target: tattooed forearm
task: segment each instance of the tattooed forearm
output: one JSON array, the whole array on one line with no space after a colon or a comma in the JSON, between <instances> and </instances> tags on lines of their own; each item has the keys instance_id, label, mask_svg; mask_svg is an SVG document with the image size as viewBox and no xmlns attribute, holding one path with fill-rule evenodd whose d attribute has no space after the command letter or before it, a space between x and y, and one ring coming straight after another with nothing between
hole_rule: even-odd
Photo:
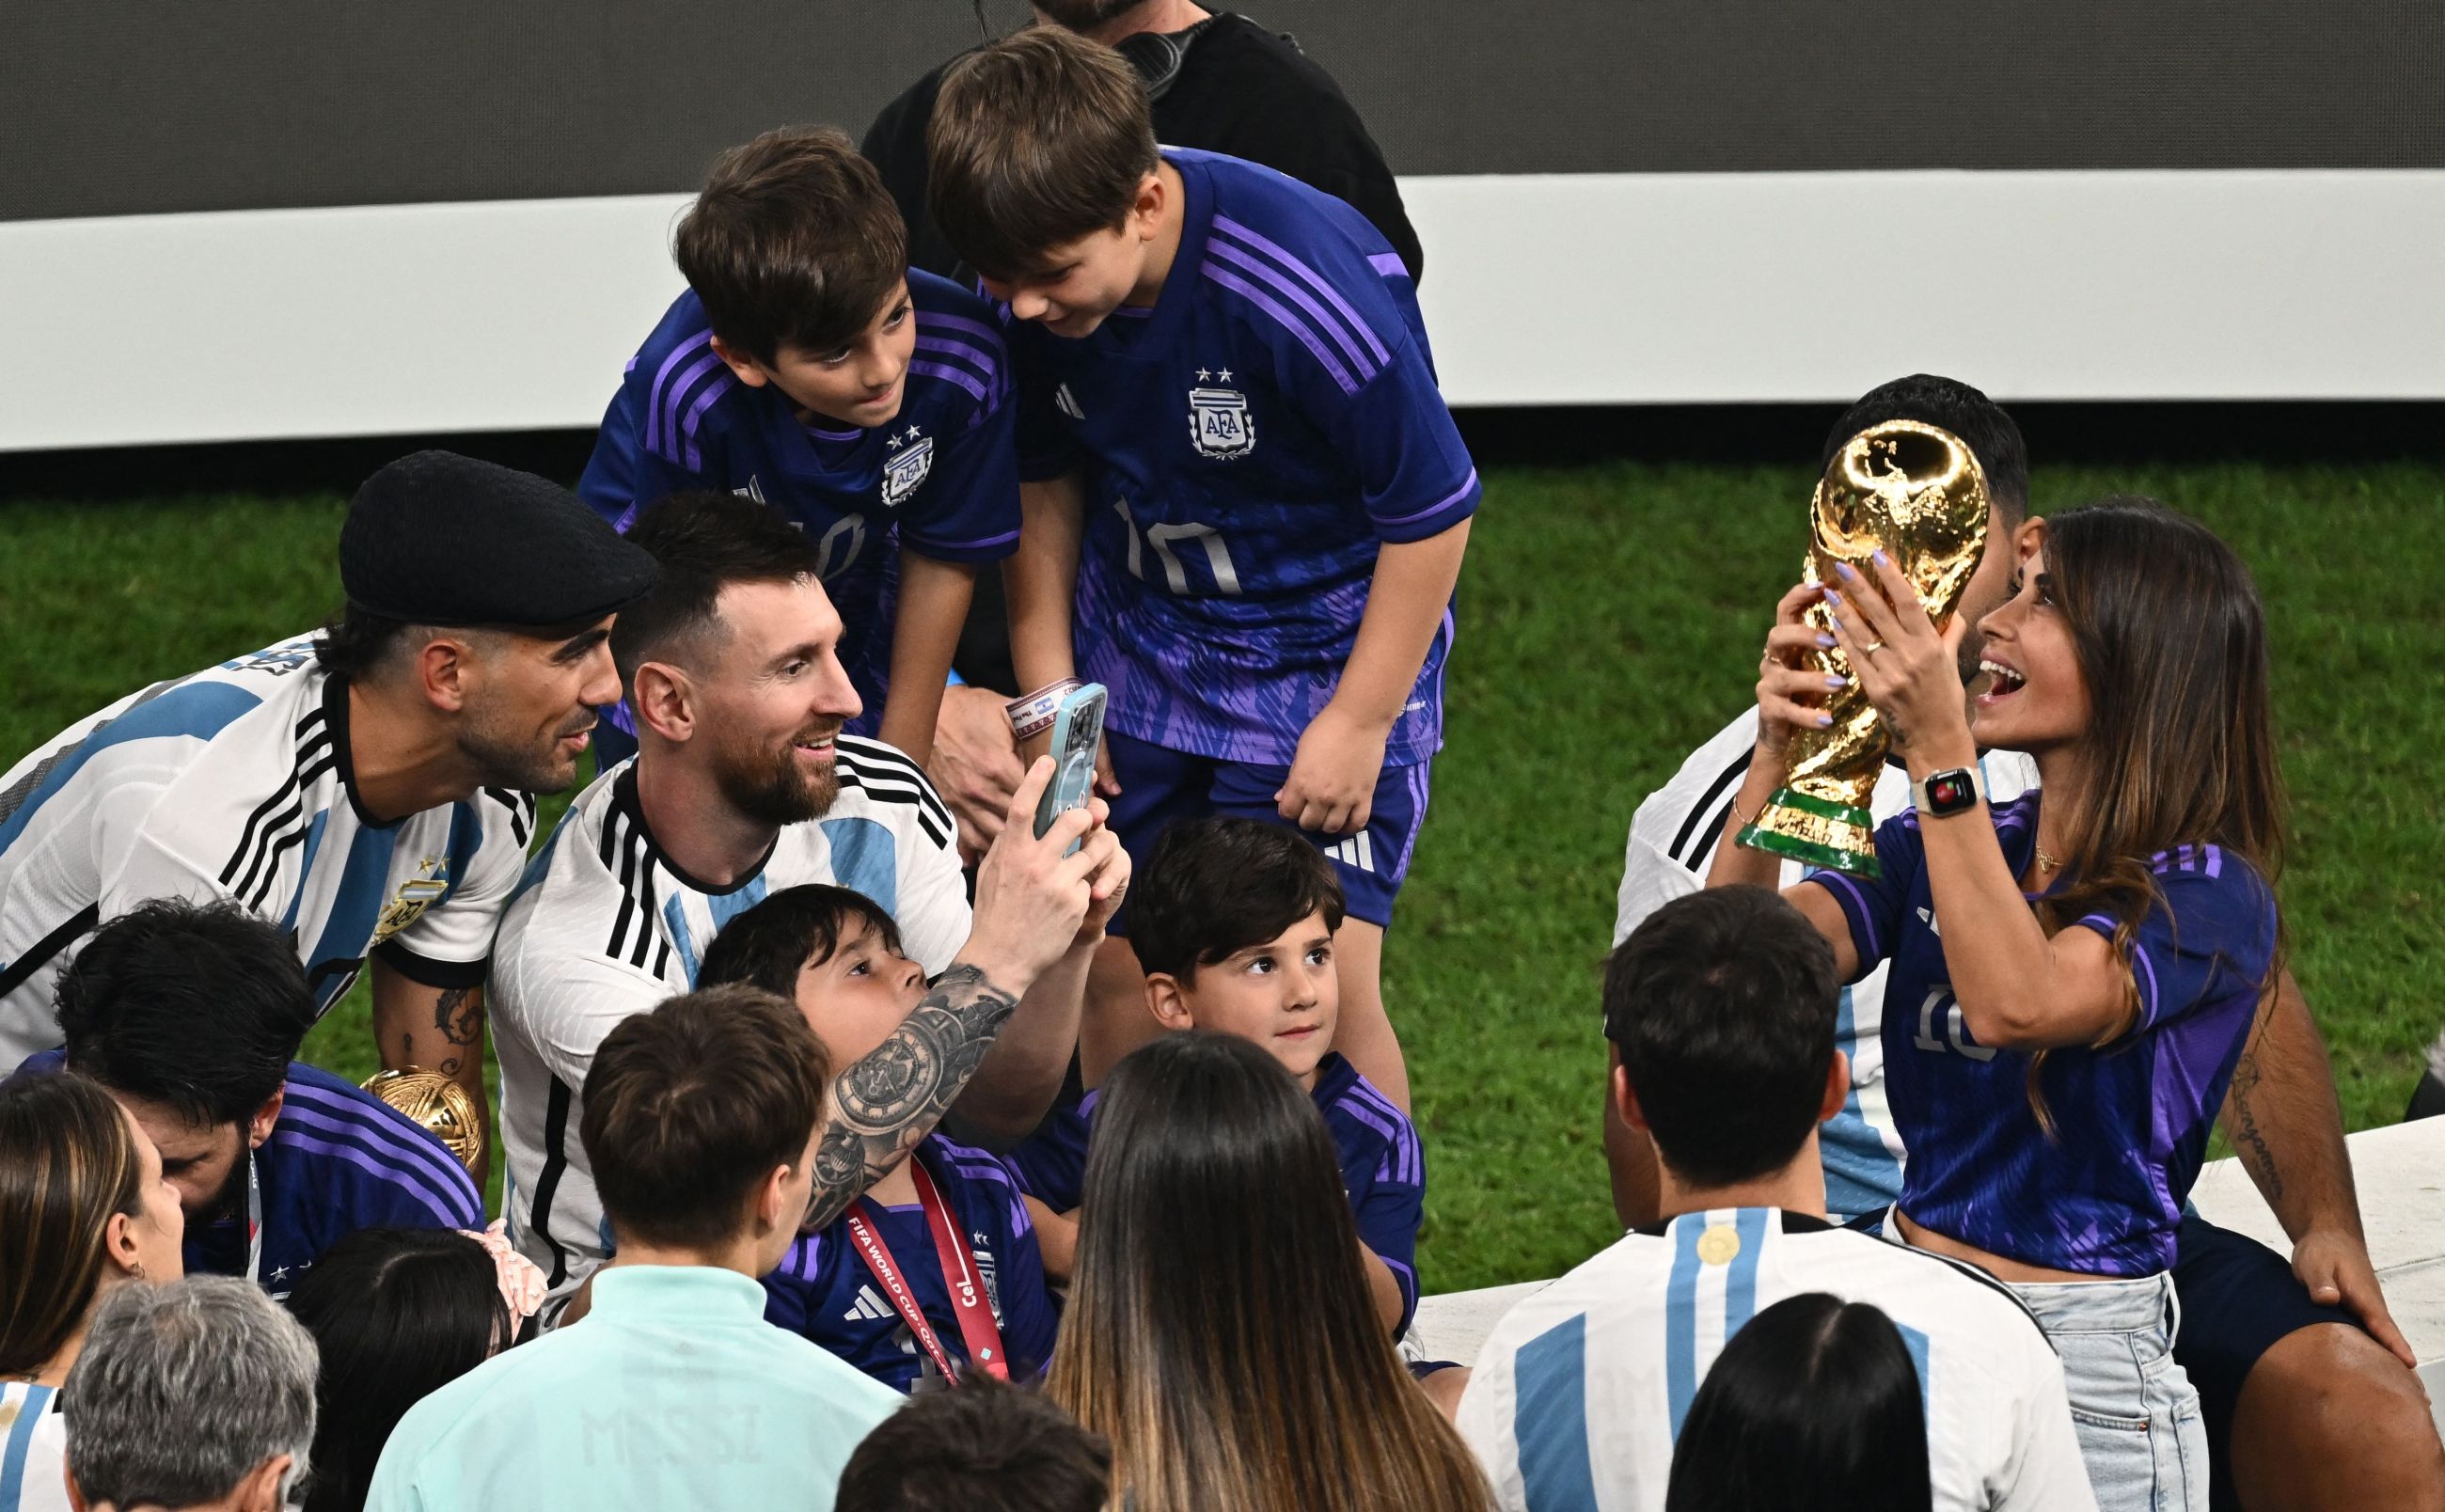
<instances>
[{"instance_id":1,"label":"tattooed forearm","mask_svg":"<svg viewBox=\"0 0 2445 1512\"><path fill-rule=\"evenodd\" d=\"M897 1166L931 1131L978 1070L996 1036L1017 1006L1017 998L998 987L975 967L956 963L934 983L930 993L884 1044L839 1073L833 1085L831 1116L819 1141L814 1166L814 1186L804 1226L811 1231L830 1224L867 1187Z\"/></svg>"}]
</instances>

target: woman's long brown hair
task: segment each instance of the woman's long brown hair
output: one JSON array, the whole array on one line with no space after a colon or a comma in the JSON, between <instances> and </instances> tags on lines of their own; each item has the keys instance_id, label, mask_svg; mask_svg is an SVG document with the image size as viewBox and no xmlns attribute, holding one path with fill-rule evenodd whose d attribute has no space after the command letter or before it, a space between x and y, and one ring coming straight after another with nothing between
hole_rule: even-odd
<instances>
[{"instance_id":1,"label":"woman's long brown hair","mask_svg":"<svg viewBox=\"0 0 2445 1512\"><path fill-rule=\"evenodd\" d=\"M1469 1450L1411 1379L1372 1307L1330 1134L1309 1097L1262 1048L1234 1037L1190 1033L1166 1036L1121 1061L1104 1087L1087 1169L1073 1286L1050 1372L1049 1396L1114 1446L1113 1503L1144 1512L1487 1512L1493 1497Z\"/></svg>"},{"instance_id":2,"label":"woman's long brown hair","mask_svg":"<svg viewBox=\"0 0 2445 1512\"><path fill-rule=\"evenodd\" d=\"M2266 621L2256 586L2237 555L2206 527L2144 497L2115 496L2049 519L2042 551L2053 592L2072 634L2092 713L2083 752L2084 796L2071 825L2062 888L2032 905L2049 936L2094 913L2118 921L2112 942L2124 975L2124 1009L2100 1046L2127 1034L2141 1009L2130 960L2137 927L2160 898L2152 868L2155 857L2185 845L2213 844L2249 862L2273 892L2286 849L2286 804L2272 728ZM2040 1088L2044 1053L2032 1058L2029 1094L2042 1123L2050 1123ZM2281 930L2261 999L2268 1001L2284 964Z\"/></svg>"},{"instance_id":3,"label":"woman's long brown hair","mask_svg":"<svg viewBox=\"0 0 2445 1512\"><path fill-rule=\"evenodd\" d=\"M30 1374L51 1359L80 1332L104 1278L108 1220L113 1214L140 1214L142 1168L133 1129L118 1104L97 1085L67 1073L31 1076L0 1090L0 1377Z\"/></svg>"}]
</instances>

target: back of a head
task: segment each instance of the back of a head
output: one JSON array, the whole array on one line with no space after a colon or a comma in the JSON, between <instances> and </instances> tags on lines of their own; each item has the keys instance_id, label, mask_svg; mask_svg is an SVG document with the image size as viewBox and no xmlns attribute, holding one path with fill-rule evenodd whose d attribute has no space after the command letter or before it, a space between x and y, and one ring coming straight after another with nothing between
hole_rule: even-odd
<instances>
[{"instance_id":1,"label":"back of a head","mask_svg":"<svg viewBox=\"0 0 2445 1512\"><path fill-rule=\"evenodd\" d=\"M977 1373L955 1390L918 1393L863 1440L843 1471L836 1502L837 1512L1100 1512L1107 1504L1111 1461L1111 1447L1036 1393Z\"/></svg>"},{"instance_id":2,"label":"back of a head","mask_svg":"<svg viewBox=\"0 0 2445 1512\"><path fill-rule=\"evenodd\" d=\"M84 1323L105 1270L109 1217L140 1211L142 1168L128 1118L104 1091L73 1073L28 1076L0 1086L0 1378L28 1374L54 1357Z\"/></svg>"},{"instance_id":3,"label":"back of a head","mask_svg":"<svg viewBox=\"0 0 2445 1512\"><path fill-rule=\"evenodd\" d=\"M1058 27L1037 26L968 52L945 69L928 132L930 209L945 236L968 263L989 277L1003 278L1037 271L1046 252L1119 225L1160 159L1144 83L1120 53Z\"/></svg>"},{"instance_id":4,"label":"back of a head","mask_svg":"<svg viewBox=\"0 0 2445 1512\"><path fill-rule=\"evenodd\" d=\"M906 271L906 232L898 209L874 168L843 132L833 127L793 126L775 129L720 155L697 200L679 223L674 241L675 261L701 302L714 333L737 350L771 364L785 345L809 353L831 352L849 343L865 329L898 288Z\"/></svg>"},{"instance_id":5,"label":"back of a head","mask_svg":"<svg viewBox=\"0 0 2445 1512\"><path fill-rule=\"evenodd\" d=\"M1682 896L1655 910L1612 953L1604 982L1606 1036L1616 1048L1662 1160L1689 1185L1720 1186L1770 1175L1791 1163L1817 1124L1835 1051L1839 992L1832 951L1812 924L1775 893L1759 887L1730 886Z\"/></svg>"},{"instance_id":6,"label":"back of a head","mask_svg":"<svg viewBox=\"0 0 2445 1512\"><path fill-rule=\"evenodd\" d=\"M222 1499L282 1455L289 1457L288 1484L308 1472L315 1424L316 1348L308 1332L251 1281L202 1275L165 1285L121 1287L98 1309L84 1347L63 1390L63 1408L70 1427L67 1464L87 1503L183 1509Z\"/></svg>"},{"instance_id":7,"label":"back of a head","mask_svg":"<svg viewBox=\"0 0 2445 1512\"><path fill-rule=\"evenodd\" d=\"M616 1026L599 1047L584 1085L581 1139L606 1214L623 1237L680 1250L712 1251L739 1235L748 1195L778 1167L803 1161L822 1112L830 1068L825 1050L793 1003L754 986L732 984L676 997Z\"/></svg>"},{"instance_id":8,"label":"back of a head","mask_svg":"<svg viewBox=\"0 0 2445 1512\"><path fill-rule=\"evenodd\" d=\"M853 889L821 884L806 884L776 891L724 924L706 952L697 979L700 990L738 982L753 985L782 999L794 1000L798 975L809 962L828 961L861 925L874 929L894 952L903 948L897 924L877 903Z\"/></svg>"},{"instance_id":9,"label":"back of a head","mask_svg":"<svg viewBox=\"0 0 2445 1512\"><path fill-rule=\"evenodd\" d=\"M1469 1453L1409 1377L1371 1302L1331 1137L1310 1097L1263 1048L1235 1036L1188 1031L1165 1036L1125 1056L1103 1085L1088 1160L1073 1286L1047 1388L1054 1400L1115 1446L1118 1480L1140 1512L1236 1511L1286 1506L1338 1512L1391 1505L1437 1511L1485 1506L1485 1487Z\"/></svg>"},{"instance_id":10,"label":"back of a head","mask_svg":"<svg viewBox=\"0 0 2445 1512\"><path fill-rule=\"evenodd\" d=\"M1977 460L2006 528L2016 527L2027 512L2029 466L2026 446L2016 421L1983 392L1958 380L1918 373L1882 384L1862 396L1838 419L1828 435L1820 466L1828 466L1852 438L1876 425L1894 420L1914 420L1949 431L1967 444Z\"/></svg>"},{"instance_id":11,"label":"back of a head","mask_svg":"<svg viewBox=\"0 0 2445 1512\"><path fill-rule=\"evenodd\" d=\"M1875 1306L1814 1293L1789 1297L1759 1313L1725 1346L1693 1398L1675 1446L1666 1501L1667 1512L1927 1512L1932 1503L1922 1387L1907 1348L1894 1323Z\"/></svg>"},{"instance_id":12,"label":"back of a head","mask_svg":"<svg viewBox=\"0 0 2445 1512\"><path fill-rule=\"evenodd\" d=\"M1239 950L1274 940L1314 913L1324 913L1328 927L1337 929L1344 916L1343 895L1331 862L1296 831L1245 818L1211 817L1179 822L1166 829L1131 888L1129 943L1144 971L1188 980L1198 966L1219 962Z\"/></svg>"},{"instance_id":13,"label":"back of a head","mask_svg":"<svg viewBox=\"0 0 2445 1512\"><path fill-rule=\"evenodd\" d=\"M418 1401L483 1363L495 1349L509 1344L510 1320L492 1257L478 1241L454 1230L376 1227L348 1234L318 1258L289 1297L289 1310L314 1336L320 1355L318 1384L319 1424L314 1443L315 1474L306 1501L307 1512L353 1512L364 1504L383 1447L401 1419Z\"/></svg>"},{"instance_id":14,"label":"back of a head","mask_svg":"<svg viewBox=\"0 0 2445 1512\"><path fill-rule=\"evenodd\" d=\"M55 1002L69 1067L115 1091L167 1106L198 1126L243 1122L278 1091L317 1010L294 948L278 926L227 902L202 905L164 898L147 903L103 926L85 944L58 984Z\"/></svg>"},{"instance_id":15,"label":"back of a head","mask_svg":"<svg viewBox=\"0 0 2445 1512\"><path fill-rule=\"evenodd\" d=\"M776 511L746 495L710 490L674 495L645 508L625 537L656 558L658 573L651 590L616 618L610 643L623 682L632 685L638 665L644 661L685 662L719 644L719 596L724 588L740 583L788 583L818 577L819 544Z\"/></svg>"}]
</instances>

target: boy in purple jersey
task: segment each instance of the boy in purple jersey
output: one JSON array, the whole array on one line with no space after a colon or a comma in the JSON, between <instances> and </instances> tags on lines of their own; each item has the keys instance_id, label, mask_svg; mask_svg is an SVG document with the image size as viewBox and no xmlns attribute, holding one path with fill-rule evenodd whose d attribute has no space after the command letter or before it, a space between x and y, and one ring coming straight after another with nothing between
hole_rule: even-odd
<instances>
[{"instance_id":1,"label":"boy in purple jersey","mask_svg":"<svg viewBox=\"0 0 2445 1512\"><path fill-rule=\"evenodd\" d=\"M1367 1277L1379 1314L1396 1337L1407 1332L1419 1297L1414 1250L1425 1201L1423 1149L1409 1119L1334 1048L1340 1000L1333 950L1345 912L1335 871L1316 849L1280 827L1237 817L1177 822L1163 833L1135 889L1131 945L1146 973L1146 1002L1157 1023L1171 1031L1205 1029L1261 1044L1308 1091L1331 1130L1361 1242L1372 1260ZM1064 1105L1010 1158L1029 1197L1042 1205L1036 1214L1049 1270L1067 1277L1095 1095Z\"/></svg>"},{"instance_id":2,"label":"boy in purple jersey","mask_svg":"<svg viewBox=\"0 0 2445 1512\"><path fill-rule=\"evenodd\" d=\"M918 1146L912 1158L877 1181L842 1219L796 1240L778 1267L764 1277L768 1319L816 1343L886 1385L905 1391L946 1384L944 1368L1028 1377L1049 1363L1058 1315L1015 1173L995 1155L934 1133ZM850 1065L882 1045L926 994L924 968L903 955L894 921L865 895L834 886L806 885L776 892L725 924L707 951L700 986L745 981L793 1000L838 1064ZM962 1309L961 1290L980 1290L981 1307Z\"/></svg>"},{"instance_id":3,"label":"boy in purple jersey","mask_svg":"<svg viewBox=\"0 0 2445 1512\"><path fill-rule=\"evenodd\" d=\"M674 493L711 487L748 495L782 513L821 543L821 579L849 629L841 654L867 709L850 733L878 737L923 762L979 565L1006 558L1017 545L1019 519L1007 364L999 324L990 304L945 281L905 267L902 218L870 166L836 129L786 127L725 153L676 234L675 257L690 284L629 364L578 491L625 532L642 507Z\"/></svg>"},{"instance_id":4,"label":"boy in purple jersey","mask_svg":"<svg viewBox=\"0 0 2445 1512\"><path fill-rule=\"evenodd\" d=\"M1170 820L1221 812L1297 827L1337 864L1352 918L1339 942L1345 1054L1398 1105L1408 1103L1407 1074L1378 989L1382 932L1409 861L1442 736L1442 686L1452 596L1481 488L1439 391L1412 285L1382 235L1351 207L1271 171L1213 153L1157 149L1142 85L1118 54L1060 28L1038 27L969 53L946 70L929 137L935 218L1013 315L1025 538L1010 570L1014 661L1026 686L1079 675L1111 689L1106 726L1115 830L1138 857ZM1134 965L1116 943L1101 961L1083 1055L1092 1075L1147 1035Z\"/></svg>"},{"instance_id":5,"label":"boy in purple jersey","mask_svg":"<svg viewBox=\"0 0 2445 1512\"><path fill-rule=\"evenodd\" d=\"M1910 1154L1892 1224L1909 1242L1981 1265L2012 1285L2057 1343L2092 1484L2104 1507L2207 1508L2207 1454L2196 1391L2173 1357L2173 1267L2182 1207L2256 1011L2273 995L2283 952L2272 881L2283 849L2282 787L2269 722L2266 627L2255 586L2235 554L2203 527L2144 500L2113 499L2025 527L2011 598L1978 624L1986 684L1967 716L1959 694L1958 647L1972 628L1958 618L1940 634L1886 555L1785 594L1761 668L1757 753L1732 812L1745 821L1782 779L1790 732L1822 720L1823 673L1793 663L1820 642L1801 615L1821 594L1838 644L1912 775L1913 806L1878 830L1876 880L1819 870L1784 893L1832 944L1846 980L1891 961L1883 1036L1891 1106ZM1990 812L1972 770L1980 745L2028 752L2039 767L2039 789ZM1726 846L1711 868L1709 886L1777 879L1771 856Z\"/></svg>"}]
</instances>

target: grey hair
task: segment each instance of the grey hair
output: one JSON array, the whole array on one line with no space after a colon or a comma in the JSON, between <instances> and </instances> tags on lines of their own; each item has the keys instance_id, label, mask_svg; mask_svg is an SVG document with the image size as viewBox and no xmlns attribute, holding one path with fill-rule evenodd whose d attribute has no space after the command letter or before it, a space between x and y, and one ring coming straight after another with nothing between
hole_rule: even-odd
<instances>
[{"instance_id":1,"label":"grey hair","mask_svg":"<svg viewBox=\"0 0 2445 1512\"><path fill-rule=\"evenodd\" d=\"M250 1474L279 1454L293 1459L281 1494L303 1483L314 1432L318 1355L311 1335L254 1285L236 1279L202 1276L159 1286L136 1284L118 1287L98 1310L63 1391L69 1467L87 1502L182 1508L225 1498Z\"/></svg>"}]
</instances>

